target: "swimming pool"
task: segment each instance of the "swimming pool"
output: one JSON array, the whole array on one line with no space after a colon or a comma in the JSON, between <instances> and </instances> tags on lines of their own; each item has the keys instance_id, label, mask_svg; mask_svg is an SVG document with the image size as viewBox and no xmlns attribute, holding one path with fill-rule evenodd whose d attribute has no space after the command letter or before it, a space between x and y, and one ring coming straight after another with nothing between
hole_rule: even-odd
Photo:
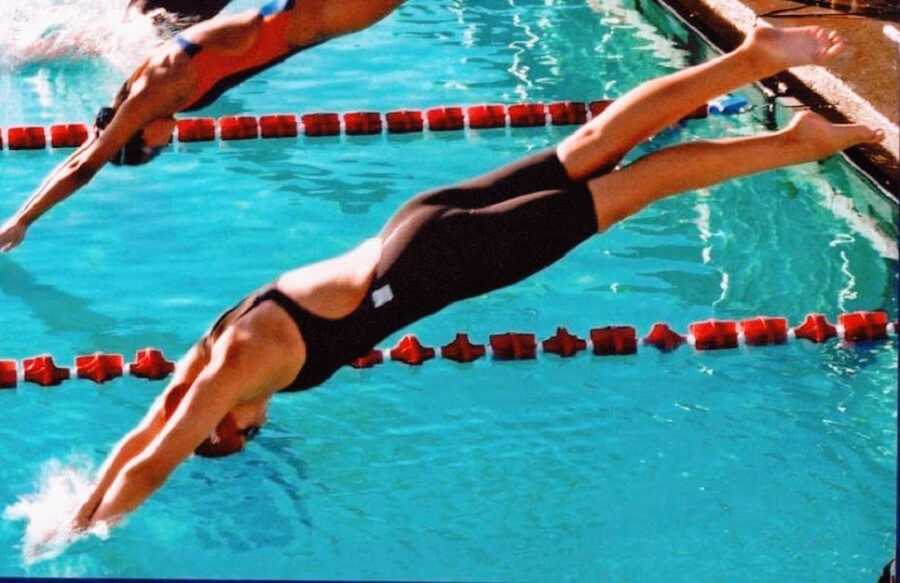
<instances>
[{"instance_id":1,"label":"swimming pool","mask_svg":"<svg viewBox=\"0 0 900 583\"><path fill-rule=\"evenodd\" d=\"M872 580L894 548L897 341L847 350L832 342L701 354L685 349L666 354L506 363L482 360L465 366L439 360L416 370L397 365L341 371L321 390L275 398L266 429L243 454L226 461L194 459L106 541L83 539L55 558L27 565L21 556L22 522L0 520L0 575L527 580L703 581L807 578L823 581ZM147 168L105 170L88 189L33 226L22 248L0 259L0 357L20 359L44 351L65 359L96 350L127 353L151 344L174 356L184 351L225 306L283 270L339 252L376 231L400 203L419 190L458 180L551 144L570 130L495 130L455 134L179 145ZM544 338L562 324L581 334L593 326L628 322L644 332L659 319L682 331L694 320L773 314L799 322L807 312L886 308L895 319L897 263L892 224L859 217L847 207L866 185L838 160L745 179L664 202L577 249L566 260L526 282L447 309L412 328L429 346L444 344L460 329L482 341L492 332L527 329ZM671 42L624 2L429 3L413 0L377 28L317 48L237 88L204 113L385 109L452 104L598 98L617 95L644 80L699 59ZM6 508L66 467L98 466L114 442L135 423L164 384L126 378L101 386L78 380L48 391L29 386L0 393L1 502ZM0 72L0 126L89 119L121 79L100 61L38 63ZM11 212L61 156L47 152L0 154L0 215ZM758 113L693 122L657 138L641 152L677 141L761 131L766 121Z\"/></svg>"}]
</instances>

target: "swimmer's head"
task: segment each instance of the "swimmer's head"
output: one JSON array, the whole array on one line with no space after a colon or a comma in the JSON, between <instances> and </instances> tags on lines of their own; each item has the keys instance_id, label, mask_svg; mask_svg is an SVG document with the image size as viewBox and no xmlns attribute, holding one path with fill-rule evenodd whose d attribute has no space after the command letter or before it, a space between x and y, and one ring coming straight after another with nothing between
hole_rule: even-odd
<instances>
[{"instance_id":1,"label":"swimmer's head","mask_svg":"<svg viewBox=\"0 0 900 583\"><path fill-rule=\"evenodd\" d=\"M240 429L233 413L229 412L226 416L217 426L211 435L196 448L195 453L202 457L223 457L240 452L250 440L251 440L260 432L261 424L250 424Z\"/></svg>"},{"instance_id":2,"label":"swimmer's head","mask_svg":"<svg viewBox=\"0 0 900 583\"><path fill-rule=\"evenodd\" d=\"M240 452L259 432L266 420L267 400L260 403L240 405L225 415L210 435L195 450L195 454L204 457L222 457ZM165 400L163 413L166 420L172 416L189 388L189 385L180 385L171 390Z\"/></svg>"},{"instance_id":3,"label":"swimmer's head","mask_svg":"<svg viewBox=\"0 0 900 583\"><path fill-rule=\"evenodd\" d=\"M176 121L172 118L165 118L152 121L140 131L133 135L131 139L113 156L110 162L116 165L142 165L154 159L169 142L176 126ZM112 122L116 112L115 108L103 107L99 111L94 124L95 132L100 133Z\"/></svg>"}]
</instances>

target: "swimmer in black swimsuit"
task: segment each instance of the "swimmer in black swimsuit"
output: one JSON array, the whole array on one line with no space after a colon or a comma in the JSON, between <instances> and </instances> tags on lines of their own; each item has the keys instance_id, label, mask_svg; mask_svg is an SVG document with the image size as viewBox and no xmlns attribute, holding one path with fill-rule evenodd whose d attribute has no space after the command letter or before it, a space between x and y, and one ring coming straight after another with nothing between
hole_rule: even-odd
<instances>
[{"instance_id":1,"label":"swimmer in black swimsuit","mask_svg":"<svg viewBox=\"0 0 900 583\"><path fill-rule=\"evenodd\" d=\"M628 150L716 96L788 67L824 63L840 51L843 41L827 31L812 27L795 29L758 29L733 53L637 87L552 150L537 153L477 179L422 194L408 201L378 234L345 255L287 272L225 313L179 363L173 379L135 430L123 439L109 457L89 498L82 505L74 524L79 529L99 520L112 521L141 505L191 453L218 457L239 451L264 422L268 402L277 392L306 390L324 383L339 367L364 354L389 334L454 302L514 283L557 261L582 242L665 196L714 184L736 176L819 159L856 144L879 141L885 136L862 125L834 125L809 112L798 115L786 129L766 135L709 142L694 142L657 151L621 169L613 169Z\"/></svg>"},{"instance_id":2,"label":"swimmer in black swimsuit","mask_svg":"<svg viewBox=\"0 0 900 583\"><path fill-rule=\"evenodd\" d=\"M273 0L260 9L232 15L222 15L189 28L171 42L164 44L135 71L119 91L110 107L103 107L98 114L92 136L53 171L38 189L9 220L0 226L0 252L9 251L22 242L29 226L47 211L88 183L106 163L138 165L151 161L169 142L176 125L174 114L207 106L229 88L301 51L336 37L364 29L385 17L404 1L396 0Z\"/></svg>"}]
</instances>

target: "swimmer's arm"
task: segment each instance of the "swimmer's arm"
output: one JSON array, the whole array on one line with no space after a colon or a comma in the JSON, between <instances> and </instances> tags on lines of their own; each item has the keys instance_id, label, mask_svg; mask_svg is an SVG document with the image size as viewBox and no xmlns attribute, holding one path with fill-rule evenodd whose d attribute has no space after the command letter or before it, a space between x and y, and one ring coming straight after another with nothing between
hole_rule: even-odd
<instances>
[{"instance_id":1,"label":"swimmer's arm","mask_svg":"<svg viewBox=\"0 0 900 583\"><path fill-rule=\"evenodd\" d=\"M90 523L91 517L101 502L105 494L123 467L127 463L142 451L158 434L164 426L164 420L158 412L159 407L154 406L138 426L122 439L107 459L100 471L98 481L93 485L93 489L89 497L81 505L73 521L73 527L77 529L86 528Z\"/></svg>"},{"instance_id":2,"label":"swimmer's arm","mask_svg":"<svg viewBox=\"0 0 900 583\"><path fill-rule=\"evenodd\" d=\"M165 398L173 391L185 385L191 385L209 360L208 351L202 343L197 343L182 359L172 381L163 393L154 402L145 416L136 428L123 438L109 456L98 474L98 478L90 495L80 508L72 525L78 529L84 528L90 523L91 517L99 505L107 491L124 466L148 446L165 426Z\"/></svg>"},{"instance_id":3,"label":"swimmer's arm","mask_svg":"<svg viewBox=\"0 0 900 583\"><path fill-rule=\"evenodd\" d=\"M152 120L164 115L161 111L160 91L145 90L130 97L120 107L112 122L100 135L91 138L73 153L49 175L35 192L0 229L0 251L8 251L18 244L24 236L25 230L51 208L90 182L95 175L130 139L139 130Z\"/></svg>"},{"instance_id":4,"label":"swimmer's arm","mask_svg":"<svg viewBox=\"0 0 900 583\"><path fill-rule=\"evenodd\" d=\"M224 333L213 347L210 363L200 375L161 432L144 451L128 462L113 482L93 516L92 521L114 521L141 505L154 491L161 487L171 473L184 460L210 435L221 420L243 398L257 396L272 386L272 372L280 365L279 346L273 343L255 340L251 342L233 327Z\"/></svg>"}]
</instances>

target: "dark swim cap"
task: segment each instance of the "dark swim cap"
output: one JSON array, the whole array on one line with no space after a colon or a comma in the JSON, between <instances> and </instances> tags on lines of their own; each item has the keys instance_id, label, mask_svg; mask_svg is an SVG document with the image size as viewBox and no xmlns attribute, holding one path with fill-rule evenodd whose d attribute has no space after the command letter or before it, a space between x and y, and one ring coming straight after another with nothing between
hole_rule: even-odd
<instances>
[{"instance_id":1,"label":"dark swim cap","mask_svg":"<svg viewBox=\"0 0 900 583\"><path fill-rule=\"evenodd\" d=\"M244 429L239 429L233 415L229 412L219 423L210 436L195 449L195 454L204 457L222 457L237 453L242 450L246 443L258 433L259 427L254 425ZM169 393L166 398L163 412L165 421L170 419L189 388L189 385L180 385Z\"/></svg>"},{"instance_id":2,"label":"dark swim cap","mask_svg":"<svg viewBox=\"0 0 900 583\"><path fill-rule=\"evenodd\" d=\"M161 148L154 148L146 146L143 139L143 131L141 130L134 135L110 160L110 163L117 165L141 165L147 163L157 156L161 152ZM94 126L99 131L105 130L107 126L111 123L116 113L116 109L109 107L101 107L95 119Z\"/></svg>"}]
</instances>

